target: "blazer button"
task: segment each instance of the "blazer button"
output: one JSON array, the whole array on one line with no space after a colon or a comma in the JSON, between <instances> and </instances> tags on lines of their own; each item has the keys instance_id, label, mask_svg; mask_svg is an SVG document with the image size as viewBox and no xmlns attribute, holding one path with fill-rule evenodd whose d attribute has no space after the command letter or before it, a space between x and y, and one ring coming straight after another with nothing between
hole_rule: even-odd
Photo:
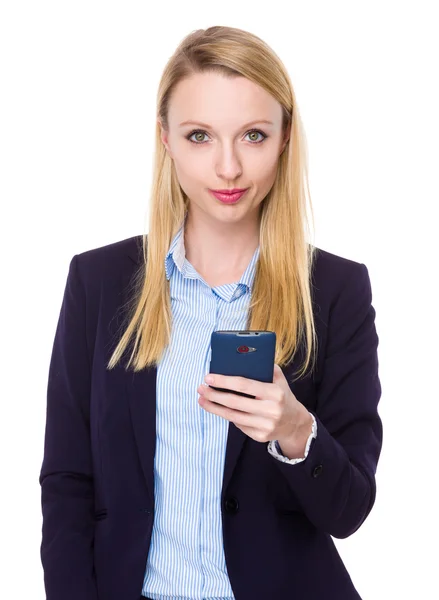
<instances>
[{"instance_id":1,"label":"blazer button","mask_svg":"<svg viewBox=\"0 0 439 600\"><path fill-rule=\"evenodd\" d=\"M321 474L323 470L323 466L321 465L319 465L315 467L312 474L313 477L316 478Z\"/></svg>"},{"instance_id":2,"label":"blazer button","mask_svg":"<svg viewBox=\"0 0 439 600\"><path fill-rule=\"evenodd\" d=\"M236 498L234 497L230 497L225 500L225 507L226 511L231 513L234 514L238 512L239 504Z\"/></svg>"}]
</instances>

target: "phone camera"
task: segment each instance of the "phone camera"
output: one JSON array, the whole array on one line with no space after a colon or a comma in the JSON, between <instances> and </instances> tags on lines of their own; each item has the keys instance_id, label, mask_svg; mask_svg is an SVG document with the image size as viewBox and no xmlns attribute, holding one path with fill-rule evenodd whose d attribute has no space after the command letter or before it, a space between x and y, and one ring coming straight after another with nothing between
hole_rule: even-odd
<instances>
[{"instance_id":1,"label":"phone camera","mask_svg":"<svg viewBox=\"0 0 439 600\"><path fill-rule=\"evenodd\" d=\"M248 346L242 346L238 347L238 352L241 353L248 353L249 351L249 350Z\"/></svg>"}]
</instances>

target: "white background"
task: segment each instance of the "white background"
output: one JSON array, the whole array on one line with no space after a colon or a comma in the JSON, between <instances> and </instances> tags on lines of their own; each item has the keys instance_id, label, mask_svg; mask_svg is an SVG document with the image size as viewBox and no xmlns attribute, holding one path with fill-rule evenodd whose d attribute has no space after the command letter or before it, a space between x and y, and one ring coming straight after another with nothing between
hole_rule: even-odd
<instances>
[{"instance_id":1,"label":"white background","mask_svg":"<svg viewBox=\"0 0 439 600\"><path fill-rule=\"evenodd\" d=\"M377 474L377 498L373 511L357 533L335 543L363 600L438 598L438 462L436 425L438 414L438 265L437 237L439 106L438 79L438 25L435 2L293 2L161 2L155 5L145 2L3 1L0 11L0 140L2 373L0 437L1 483L0 506L1 598L44 600L43 573L40 561L41 521L39 474L42 460L48 366L69 263L74 254L144 232L151 179L157 85L165 64L180 40L192 30L219 24L243 28L263 38L282 59L292 79L308 140L311 194L316 218L316 246L367 265L371 279L378 334L384 442Z\"/></svg>"}]
</instances>

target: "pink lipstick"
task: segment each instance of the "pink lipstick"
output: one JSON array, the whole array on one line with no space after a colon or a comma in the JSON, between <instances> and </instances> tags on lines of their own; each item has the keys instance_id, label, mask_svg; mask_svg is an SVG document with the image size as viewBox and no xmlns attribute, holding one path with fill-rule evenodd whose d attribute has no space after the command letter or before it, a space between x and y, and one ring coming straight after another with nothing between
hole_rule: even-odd
<instances>
[{"instance_id":1,"label":"pink lipstick","mask_svg":"<svg viewBox=\"0 0 439 600\"><path fill-rule=\"evenodd\" d=\"M230 190L214 190L208 189L217 199L226 204L233 204L237 202L246 192L249 188L243 189L239 189L235 188Z\"/></svg>"}]
</instances>

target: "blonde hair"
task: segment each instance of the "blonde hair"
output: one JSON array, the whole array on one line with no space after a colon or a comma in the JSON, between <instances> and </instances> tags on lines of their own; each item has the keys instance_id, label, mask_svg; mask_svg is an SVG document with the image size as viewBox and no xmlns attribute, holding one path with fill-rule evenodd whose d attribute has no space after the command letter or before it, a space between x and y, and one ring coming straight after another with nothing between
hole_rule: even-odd
<instances>
[{"instance_id":1,"label":"blonde hair","mask_svg":"<svg viewBox=\"0 0 439 600\"><path fill-rule=\"evenodd\" d=\"M284 131L291 122L290 138L279 159L275 182L261 205L259 242L260 250L248 312L247 329L275 331L277 337L275 360L282 367L292 362L302 340L306 338L306 354L298 377L303 375L316 354L317 340L313 317L311 291L311 275L316 247L306 242L309 225L306 210L306 193L309 193L306 141L291 82L282 62L268 45L256 36L240 29L215 25L205 30L196 30L183 39L164 69L157 94L157 116L168 131L168 106L173 90L179 81L196 73L217 72L227 77L243 76L262 87L282 105ZM188 198L179 185L173 162L162 142L160 125L157 121L156 144L150 207L149 234L143 233L143 265L138 277L128 316L128 324L109 361L108 368L112 369L122 357L134 335L135 339L126 369L133 365L135 371L157 365L170 341L172 320L169 282L166 278L164 260L172 240L187 214Z\"/></svg>"}]
</instances>

